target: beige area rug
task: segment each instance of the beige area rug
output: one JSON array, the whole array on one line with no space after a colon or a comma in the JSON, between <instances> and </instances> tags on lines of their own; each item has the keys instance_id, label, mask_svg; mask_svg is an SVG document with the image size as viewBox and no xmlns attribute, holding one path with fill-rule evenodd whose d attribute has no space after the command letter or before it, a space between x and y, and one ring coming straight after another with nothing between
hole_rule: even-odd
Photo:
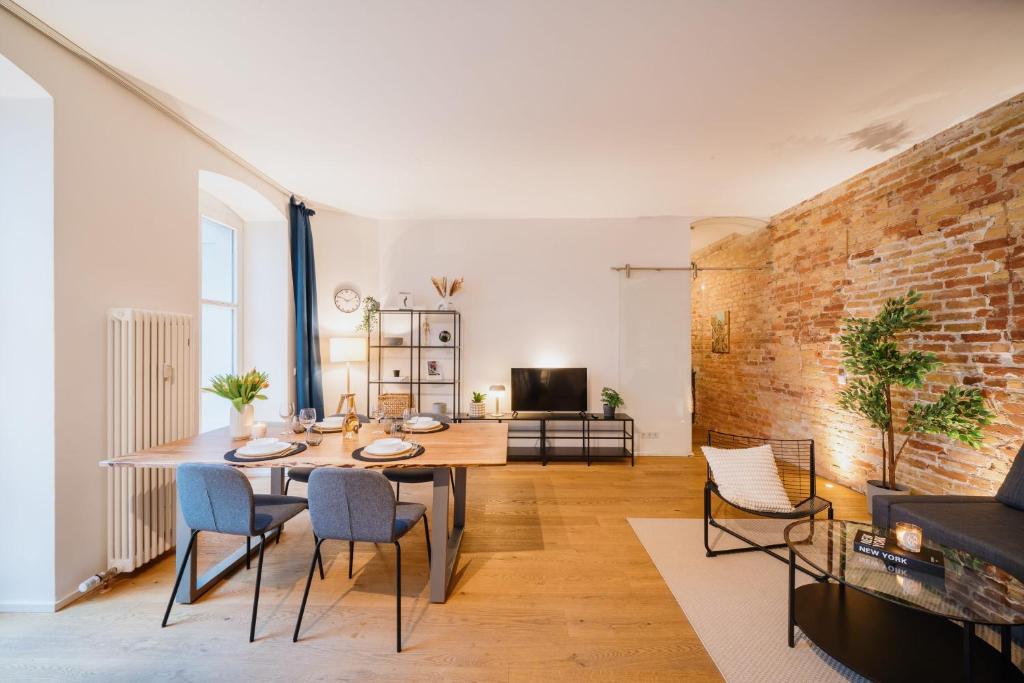
<instances>
[{"instance_id":1,"label":"beige area rug","mask_svg":"<svg viewBox=\"0 0 1024 683\"><path fill-rule=\"evenodd\" d=\"M761 552L706 558L703 543L703 524L701 519L652 519L630 518L629 522L724 678L731 683L782 681L805 682L866 681L818 649L797 630L796 648L787 646L788 599L788 567ZM728 522L750 538L779 542L784 524L773 520L733 520ZM739 542L719 530L711 529L712 548L736 547ZM798 585L812 582L810 578L798 571Z\"/></svg>"}]
</instances>

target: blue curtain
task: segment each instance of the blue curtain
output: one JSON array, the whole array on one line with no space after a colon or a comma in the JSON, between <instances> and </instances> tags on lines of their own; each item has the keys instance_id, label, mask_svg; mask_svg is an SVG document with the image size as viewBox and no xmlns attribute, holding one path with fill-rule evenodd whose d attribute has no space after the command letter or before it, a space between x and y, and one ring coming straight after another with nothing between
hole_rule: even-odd
<instances>
[{"instance_id":1,"label":"blue curtain","mask_svg":"<svg viewBox=\"0 0 1024 683\"><path fill-rule=\"evenodd\" d=\"M292 196L290 204L290 241L295 322L296 409L315 407L318 419L325 417L323 399L314 256L310 217L316 213Z\"/></svg>"}]
</instances>

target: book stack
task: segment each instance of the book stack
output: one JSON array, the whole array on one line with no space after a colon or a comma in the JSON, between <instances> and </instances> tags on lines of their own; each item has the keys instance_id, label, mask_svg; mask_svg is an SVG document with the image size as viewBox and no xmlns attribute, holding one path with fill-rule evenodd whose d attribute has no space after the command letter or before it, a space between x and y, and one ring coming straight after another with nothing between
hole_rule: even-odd
<instances>
[{"instance_id":1,"label":"book stack","mask_svg":"<svg viewBox=\"0 0 1024 683\"><path fill-rule=\"evenodd\" d=\"M920 552L909 552L899 547L893 534L882 536L863 530L858 530L854 540L854 551L882 560L888 571L899 574L905 574L918 572L933 576L944 577L944 555L939 551L923 546Z\"/></svg>"}]
</instances>

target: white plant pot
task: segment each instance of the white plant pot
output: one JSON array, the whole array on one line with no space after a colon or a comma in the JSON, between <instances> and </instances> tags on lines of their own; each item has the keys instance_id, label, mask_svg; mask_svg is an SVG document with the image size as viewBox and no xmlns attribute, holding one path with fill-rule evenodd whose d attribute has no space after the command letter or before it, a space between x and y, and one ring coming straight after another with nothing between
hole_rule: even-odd
<instances>
[{"instance_id":1,"label":"white plant pot","mask_svg":"<svg viewBox=\"0 0 1024 683\"><path fill-rule=\"evenodd\" d=\"M251 403L245 405L242 412L237 411L233 405L229 404L229 424L230 436L235 439L246 438L250 436L252 425L254 421L254 407Z\"/></svg>"},{"instance_id":2,"label":"white plant pot","mask_svg":"<svg viewBox=\"0 0 1024 683\"><path fill-rule=\"evenodd\" d=\"M470 417L479 418L484 417L486 408L484 402L476 403L471 401L469 412Z\"/></svg>"},{"instance_id":3,"label":"white plant pot","mask_svg":"<svg viewBox=\"0 0 1024 683\"><path fill-rule=\"evenodd\" d=\"M880 495L890 496L901 495L910 495L910 490L908 486L903 485L899 485L894 489L886 488L882 486L882 482L878 480L867 480L865 490L868 513L871 514L873 510L873 497Z\"/></svg>"}]
</instances>

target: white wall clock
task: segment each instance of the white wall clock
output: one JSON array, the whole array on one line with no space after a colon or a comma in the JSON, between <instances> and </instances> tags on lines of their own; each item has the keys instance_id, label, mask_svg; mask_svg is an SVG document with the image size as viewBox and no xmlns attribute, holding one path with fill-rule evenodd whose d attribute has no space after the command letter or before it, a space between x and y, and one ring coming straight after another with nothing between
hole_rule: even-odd
<instances>
[{"instance_id":1,"label":"white wall clock","mask_svg":"<svg viewBox=\"0 0 1024 683\"><path fill-rule=\"evenodd\" d=\"M350 288L342 288L336 293L334 301L337 308L344 313L350 313L355 312L359 308L361 301L360 293Z\"/></svg>"}]
</instances>

